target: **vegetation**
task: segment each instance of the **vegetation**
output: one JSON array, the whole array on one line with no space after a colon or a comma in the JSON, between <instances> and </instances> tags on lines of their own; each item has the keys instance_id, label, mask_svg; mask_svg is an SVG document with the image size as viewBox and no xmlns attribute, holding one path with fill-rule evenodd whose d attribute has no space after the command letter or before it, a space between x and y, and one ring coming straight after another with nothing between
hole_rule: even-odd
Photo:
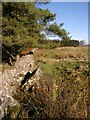
<instances>
[{"instance_id":1,"label":"vegetation","mask_svg":"<svg viewBox=\"0 0 90 120\"><path fill-rule=\"evenodd\" d=\"M59 25L58 25L55 23L52 24L48 27L47 28L48 32L47 30L48 34L52 34L57 35L63 40L68 41L66 40L70 40L69 35L68 37L69 32L68 32L64 29L61 27L65 24L63 23L62 23Z\"/></svg>"},{"instance_id":2,"label":"vegetation","mask_svg":"<svg viewBox=\"0 0 90 120\"><path fill-rule=\"evenodd\" d=\"M35 59L38 61L42 61L48 63L55 62L56 60L56 62L61 60L61 61L65 60L66 61L86 61L84 60L88 61L88 48L86 47L58 47L60 48L51 49L47 49L49 50L45 49L41 50L43 49L39 49L35 55Z\"/></svg>"},{"instance_id":3,"label":"vegetation","mask_svg":"<svg viewBox=\"0 0 90 120\"><path fill-rule=\"evenodd\" d=\"M79 41L77 40L70 40L66 41L64 40L60 42L60 46L64 46L62 47L67 46L75 46L73 47L79 46Z\"/></svg>"},{"instance_id":4,"label":"vegetation","mask_svg":"<svg viewBox=\"0 0 90 120\"><path fill-rule=\"evenodd\" d=\"M64 57L65 56L66 52L70 53L71 50L75 55L77 57L77 53L83 53L84 57L87 56L87 50L88 51L87 47L68 47L64 48L56 49L39 49L35 55L34 57L37 59L37 63L40 68L42 69L43 73L43 75L40 80L40 85L39 89L36 83L35 88L33 92L32 93L28 92L24 92L22 91L18 88L15 94L14 93L14 98L18 100L20 104L18 107L17 111L15 111L17 107L11 108L10 107L8 116L4 116L7 118L7 117L12 118L15 116L17 119L20 118L28 118L39 119L43 118L48 119L52 119L57 118L55 119L72 118L88 118L88 92L88 77L90 77L90 71L87 57L86 58L82 60L82 54L79 54L79 60L78 60L75 58L74 57L71 62L71 59L71 58L66 60L65 61L63 56L61 61L61 59L55 58L54 58L56 53L58 56L61 52ZM68 58L69 57L68 55L70 54L67 54ZM53 59L55 60L57 61L53 61Z\"/></svg>"},{"instance_id":5,"label":"vegetation","mask_svg":"<svg viewBox=\"0 0 90 120\"><path fill-rule=\"evenodd\" d=\"M62 28L64 24L62 23L61 22L59 26L57 23L53 23L51 24L55 19L56 18L56 14L51 13L48 9L44 10L38 7L41 5L37 5L40 3L28 2L30 3L22 2L23 3L15 2L3 2L2 5L2 10L3 16L2 20L3 24L2 29L2 46L11 54L7 54L4 49L3 51L2 49L3 56L3 60L9 59L10 55L16 56L18 54L23 50L24 50L28 47L48 48L53 48L61 46L60 45L59 41L55 41L47 40L46 36L51 35L58 35L61 39L62 40L66 40L64 41L70 40L69 33L63 28ZM42 4L44 4L43 2Z\"/></svg>"},{"instance_id":6,"label":"vegetation","mask_svg":"<svg viewBox=\"0 0 90 120\"><path fill-rule=\"evenodd\" d=\"M39 9L38 3L40 6L40 3L28 2L3 2L2 4L3 14L2 23L3 21L2 32L2 46L3 60L4 62L8 62L10 57L14 59L16 59L12 57L15 57L18 53L19 55L22 50L26 50L26 48L39 47L38 51L34 54L37 64L42 70L43 72L43 76L41 77L40 84L40 88L36 84L33 93L21 91L19 87L16 92L13 96L19 103L19 105L12 108L8 105L8 114L4 116L4 119L18 118L22 119L23 118L32 118L36 119L40 118L57 118L55 119L64 118L88 118L88 108L89 110L88 101L88 79L90 76L90 70L88 60L88 48L86 47L76 47L80 45L78 40L71 40L71 37L69 37L69 32L63 28L64 23L60 23L59 25L53 21L55 20L56 14L51 13L48 9L44 10L40 8ZM48 35L57 35L61 38L61 42L57 40L52 40L46 39L47 34ZM11 67L7 64L2 64L2 69L0 69L0 70L11 69ZM73 47L64 47L66 46L75 46ZM53 23L51 24L52 21Z\"/></svg>"},{"instance_id":7,"label":"vegetation","mask_svg":"<svg viewBox=\"0 0 90 120\"><path fill-rule=\"evenodd\" d=\"M3 3L3 14L2 23L3 21L2 32L3 35L2 40L2 44L7 45L5 46L12 47L12 46L19 51L21 49L25 49L27 47L37 47L38 42L43 41L45 37L43 33L40 32L43 32L45 30L46 26L49 22L54 20L56 15L52 13L48 10L44 10L37 7L36 8L36 3L31 2L27 3L9 2L7 3ZM11 52L10 50L11 54L13 54L12 51Z\"/></svg>"}]
</instances>

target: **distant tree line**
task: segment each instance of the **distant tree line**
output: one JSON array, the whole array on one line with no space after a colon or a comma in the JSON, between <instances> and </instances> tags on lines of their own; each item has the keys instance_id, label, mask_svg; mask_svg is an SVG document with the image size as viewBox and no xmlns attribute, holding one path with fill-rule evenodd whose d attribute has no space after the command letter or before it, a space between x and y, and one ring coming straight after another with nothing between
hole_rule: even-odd
<instances>
[{"instance_id":1,"label":"distant tree line","mask_svg":"<svg viewBox=\"0 0 90 120\"><path fill-rule=\"evenodd\" d=\"M60 46L64 46L62 47L67 46L72 46L76 47L79 46L79 41L77 40L70 40L64 41L66 40L61 40L60 42Z\"/></svg>"}]
</instances>

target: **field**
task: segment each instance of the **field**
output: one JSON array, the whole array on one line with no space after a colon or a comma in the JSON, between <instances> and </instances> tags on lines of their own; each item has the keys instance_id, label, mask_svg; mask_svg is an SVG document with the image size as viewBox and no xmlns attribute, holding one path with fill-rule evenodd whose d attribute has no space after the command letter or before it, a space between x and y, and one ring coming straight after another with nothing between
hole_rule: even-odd
<instances>
[{"instance_id":1,"label":"field","mask_svg":"<svg viewBox=\"0 0 90 120\"><path fill-rule=\"evenodd\" d=\"M35 56L37 60L37 64L39 65L43 72L43 75L42 80L46 80L49 85L54 85L53 89L54 89L53 93L51 96L52 100L53 98L55 103L54 109L54 112L56 112L52 115L57 116L56 113L59 115L61 114L61 116L66 117L84 118L86 117L87 119L88 113L87 109L88 107L87 103L88 101L88 78L90 75L90 69L88 65L88 48L86 47L63 47L59 48L51 49L45 50L47 49L39 50ZM55 82L49 82L53 79L55 79ZM55 87L56 84L56 89Z\"/></svg>"},{"instance_id":2,"label":"field","mask_svg":"<svg viewBox=\"0 0 90 120\"><path fill-rule=\"evenodd\" d=\"M35 92L36 96L25 94L18 91L17 95L14 96L20 100L22 97L21 105L25 107L25 103L28 103L28 105L32 103L32 107L34 108L30 114L33 113L31 114L33 115L28 117L39 118L44 117L55 118L59 119L60 118L87 118L88 116L88 108L89 110L88 101L88 77L90 77L90 71L88 59L88 48L86 47L60 47L62 48L48 49L38 49L38 50L34 55L34 56L36 60L36 64L40 67L43 72L43 74L40 81L41 85L41 88ZM25 110L21 110L23 111L21 115L22 118L23 116L23 112L25 112ZM5 65L3 65L2 69L5 70ZM8 69L7 65L6 64L6 69Z\"/></svg>"}]
</instances>

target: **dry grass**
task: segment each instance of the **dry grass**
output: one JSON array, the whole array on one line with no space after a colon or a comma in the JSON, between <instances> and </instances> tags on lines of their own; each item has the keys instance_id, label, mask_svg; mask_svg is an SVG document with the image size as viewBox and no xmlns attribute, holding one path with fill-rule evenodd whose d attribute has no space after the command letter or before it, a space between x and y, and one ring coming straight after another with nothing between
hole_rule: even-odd
<instances>
[{"instance_id":1,"label":"dry grass","mask_svg":"<svg viewBox=\"0 0 90 120\"><path fill-rule=\"evenodd\" d=\"M50 65L48 64L54 65L52 64L57 63L61 61L65 61L76 62L82 62L87 61L88 63L88 47L59 47L61 48L50 49L46 50L48 49L38 49L38 50L34 55L35 58L37 62L37 64L40 63L41 64L42 62L45 66L47 64Z\"/></svg>"},{"instance_id":2,"label":"dry grass","mask_svg":"<svg viewBox=\"0 0 90 120\"><path fill-rule=\"evenodd\" d=\"M39 49L34 55L34 56L37 61L38 66L42 69L43 73L43 75L40 80L40 87L38 88L36 84L33 93L25 92L20 91L20 89L17 89L16 94L13 96L19 101L20 105L20 109L18 109L16 116L17 120L19 118L24 118L43 119L41 118L48 119L54 119L73 118L71 119L78 118L88 118L88 112L87 108L89 108L88 103L88 77L90 77L90 69L87 61L88 59L88 48L86 47L60 47L62 48L51 49L45 50L47 49Z\"/></svg>"},{"instance_id":3,"label":"dry grass","mask_svg":"<svg viewBox=\"0 0 90 120\"><path fill-rule=\"evenodd\" d=\"M67 60L71 60L86 61L87 60L88 62L88 47L59 47L61 48L50 49L46 50L48 49L40 49L36 52L35 57L37 60L42 59L54 59L65 60L69 61Z\"/></svg>"}]
</instances>

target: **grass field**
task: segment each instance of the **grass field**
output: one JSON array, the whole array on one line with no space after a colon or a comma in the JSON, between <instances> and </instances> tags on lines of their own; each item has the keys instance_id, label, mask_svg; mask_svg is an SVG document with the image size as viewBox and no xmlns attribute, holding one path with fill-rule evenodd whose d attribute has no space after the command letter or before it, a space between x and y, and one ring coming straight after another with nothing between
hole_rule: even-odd
<instances>
[{"instance_id":1,"label":"grass field","mask_svg":"<svg viewBox=\"0 0 90 120\"><path fill-rule=\"evenodd\" d=\"M40 119L40 117L44 117L46 116L50 118L58 118L56 119L63 118L87 118L88 116L88 108L89 110L88 101L88 79L90 76L90 70L88 56L88 48L86 47L60 47L62 48L48 49L38 49L38 50L34 55L37 64L41 69L43 72L43 74L40 81L42 87L37 90L34 97L27 94L26 93L26 97L24 93L21 94L21 92L16 95L16 98L20 99L18 100L22 99L21 102L22 107L25 106L26 103L31 104L34 109L34 114L31 116L36 119L38 115ZM27 111L23 110L22 111L24 112L24 113ZM5 70L5 65L3 67ZM29 113L30 114L33 112ZM45 87L46 85L46 89Z\"/></svg>"},{"instance_id":2,"label":"grass field","mask_svg":"<svg viewBox=\"0 0 90 120\"><path fill-rule=\"evenodd\" d=\"M88 78L90 75L90 70L88 62L88 48L86 47L60 47L62 48L51 49L45 50L47 49L40 50L37 52L35 56L37 60L37 64L39 65L43 72L42 81L45 80L46 80L49 85L55 84L54 86L56 85L57 90L55 90L55 88L52 88L53 94L51 96L52 99L55 99L54 114L52 115L57 116L55 113L59 114L57 115L61 114L61 116L66 117L84 118L86 117L87 119L88 113L87 111L88 105L87 106L88 100ZM56 82L49 82L54 78ZM53 77L50 77L51 76ZM54 92L53 90L54 89ZM59 107L56 107L57 106Z\"/></svg>"},{"instance_id":3,"label":"grass field","mask_svg":"<svg viewBox=\"0 0 90 120\"><path fill-rule=\"evenodd\" d=\"M76 61L74 60L78 61L76 60L81 61L87 61L88 59L88 48L86 47L59 47L61 48L49 49L40 49L42 50L39 49L35 56L36 56L36 59L40 60L44 60L45 62L45 59L48 63L49 61L52 62L49 60L53 60L52 61L56 59L56 62L58 59L58 61L62 60L71 61Z\"/></svg>"}]
</instances>

